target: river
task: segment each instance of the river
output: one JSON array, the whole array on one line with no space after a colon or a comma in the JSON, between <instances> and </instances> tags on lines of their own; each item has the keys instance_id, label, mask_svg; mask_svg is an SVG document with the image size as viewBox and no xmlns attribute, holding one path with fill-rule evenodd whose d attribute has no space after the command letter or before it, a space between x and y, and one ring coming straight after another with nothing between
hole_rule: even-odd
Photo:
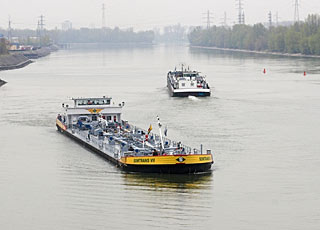
<instances>
[{"instance_id":1,"label":"river","mask_svg":"<svg viewBox=\"0 0 320 230\"><path fill-rule=\"evenodd\" d=\"M320 126L320 59L294 58L194 49L187 46L158 45L147 47L84 47L58 51L22 69L2 72L0 77L9 83L0 88L0 229L66 229L70 230L87 229L236 229L250 230L263 229L319 229L320 223L320 140L319 136ZM167 126L169 138L199 148L202 142L205 149L212 149L215 161L212 173L204 175L187 175L129 174L123 172L108 162L57 132L55 126L56 114L60 112L62 102L66 102L70 97L111 95L116 102L125 102L123 118L146 130L152 123L156 133L156 115L160 117L163 124ZM212 90L212 96L208 98L170 98L166 86L166 73L182 62L206 75Z\"/></svg>"}]
</instances>

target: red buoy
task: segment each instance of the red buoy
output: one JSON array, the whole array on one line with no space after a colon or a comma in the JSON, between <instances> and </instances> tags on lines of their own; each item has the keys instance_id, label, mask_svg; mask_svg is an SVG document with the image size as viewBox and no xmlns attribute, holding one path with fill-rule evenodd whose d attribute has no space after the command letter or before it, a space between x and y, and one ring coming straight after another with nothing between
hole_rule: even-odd
<instances>
[{"instance_id":1,"label":"red buoy","mask_svg":"<svg viewBox=\"0 0 320 230\"><path fill-rule=\"evenodd\" d=\"M264 67L263 73L266 74L266 69Z\"/></svg>"},{"instance_id":2,"label":"red buoy","mask_svg":"<svg viewBox=\"0 0 320 230\"><path fill-rule=\"evenodd\" d=\"M306 76L306 71L304 71L304 76Z\"/></svg>"}]
</instances>

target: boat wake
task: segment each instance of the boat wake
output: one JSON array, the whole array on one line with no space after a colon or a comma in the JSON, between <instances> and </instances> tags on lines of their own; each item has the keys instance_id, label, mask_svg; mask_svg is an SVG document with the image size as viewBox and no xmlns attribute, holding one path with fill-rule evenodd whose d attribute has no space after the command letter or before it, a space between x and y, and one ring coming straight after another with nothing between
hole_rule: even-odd
<instances>
[{"instance_id":1,"label":"boat wake","mask_svg":"<svg viewBox=\"0 0 320 230\"><path fill-rule=\"evenodd\" d=\"M193 101L200 101L200 99L194 96L188 96L188 100L189 99Z\"/></svg>"}]
</instances>

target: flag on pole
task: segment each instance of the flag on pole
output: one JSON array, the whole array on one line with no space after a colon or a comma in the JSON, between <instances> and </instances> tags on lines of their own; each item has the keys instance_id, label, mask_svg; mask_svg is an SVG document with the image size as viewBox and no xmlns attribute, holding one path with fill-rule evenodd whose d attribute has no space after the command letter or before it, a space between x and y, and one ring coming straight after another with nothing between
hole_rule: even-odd
<instances>
[{"instance_id":1,"label":"flag on pole","mask_svg":"<svg viewBox=\"0 0 320 230\"><path fill-rule=\"evenodd\" d=\"M164 131L164 135L167 136L167 130L168 132L167 127L168 126L166 126Z\"/></svg>"},{"instance_id":2,"label":"flag on pole","mask_svg":"<svg viewBox=\"0 0 320 230\"><path fill-rule=\"evenodd\" d=\"M149 135L152 130L152 126L151 123L148 129L148 133Z\"/></svg>"}]
</instances>

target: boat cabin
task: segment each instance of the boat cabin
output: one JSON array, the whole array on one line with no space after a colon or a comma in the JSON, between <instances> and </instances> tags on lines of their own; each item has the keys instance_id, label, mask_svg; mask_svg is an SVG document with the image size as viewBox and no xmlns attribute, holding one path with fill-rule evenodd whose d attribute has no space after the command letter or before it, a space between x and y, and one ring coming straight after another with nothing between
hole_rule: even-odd
<instances>
[{"instance_id":1,"label":"boat cabin","mask_svg":"<svg viewBox=\"0 0 320 230\"><path fill-rule=\"evenodd\" d=\"M117 104L113 102L111 97L102 97L100 98L72 98L73 102L73 107L69 106L69 104L62 104L63 112L61 116L61 120L69 127L76 125L80 122L88 123L102 119L108 122L113 123L117 123L121 122L122 107L124 106L124 102Z\"/></svg>"}]
</instances>

